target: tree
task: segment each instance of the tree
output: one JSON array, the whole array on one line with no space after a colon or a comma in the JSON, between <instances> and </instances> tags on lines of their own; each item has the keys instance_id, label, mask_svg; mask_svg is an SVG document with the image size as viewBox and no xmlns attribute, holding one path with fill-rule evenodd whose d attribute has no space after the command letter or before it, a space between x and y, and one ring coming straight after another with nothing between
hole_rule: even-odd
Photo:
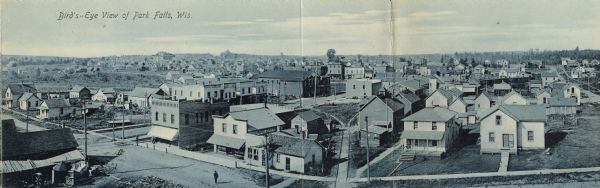
<instances>
[{"instance_id":1,"label":"tree","mask_svg":"<svg viewBox=\"0 0 600 188\"><path fill-rule=\"evenodd\" d=\"M41 72L40 68L37 68L36 71L36 78L40 78L41 76Z\"/></svg>"},{"instance_id":2,"label":"tree","mask_svg":"<svg viewBox=\"0 0 600 188\"><path fill-rule=\"evenodd\" d=\"M336 50L334 49L328 49L327 54L328 60L330 61L334 61L335 56L336 54Z\"/></svg>"}]
</instances>

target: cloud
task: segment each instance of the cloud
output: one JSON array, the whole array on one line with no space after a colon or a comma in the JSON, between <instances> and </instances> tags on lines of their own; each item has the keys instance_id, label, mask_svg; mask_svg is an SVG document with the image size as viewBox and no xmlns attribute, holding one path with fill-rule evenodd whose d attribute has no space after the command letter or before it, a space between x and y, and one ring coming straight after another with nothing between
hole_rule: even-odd
<instances>
[{"instance_id":1,"label":"cloud","mask_svg":"<svg viewBox=\"0 0 600 188\"><path fill-rule=\"evenodd\" d=\"M415 12L408 15L409 17L418 18L429 18L446 16L456 14L456 12L454 11L442 11L434 12L418 11L420 12Z\"/></svg>"}]
</instances>

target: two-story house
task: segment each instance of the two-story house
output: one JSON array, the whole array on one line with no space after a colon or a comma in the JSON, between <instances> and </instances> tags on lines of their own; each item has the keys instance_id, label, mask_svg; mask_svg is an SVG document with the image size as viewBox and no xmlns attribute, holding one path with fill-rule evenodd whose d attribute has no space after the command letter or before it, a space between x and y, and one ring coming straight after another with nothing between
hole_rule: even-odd
<instances>
[{"instance_id":1,"label":"two-story house","mask_svg":"<svg viewBox=\"0 0 600 188\"><path fill-rule=\"evenodd\" d=\"M213 134L206 142L214 145L214 152L220 152L232 155L239 158L243 158L246 162L252 165L262 166L266 165L265 145L266 141L264 135L274 132L278 132L285 124L281 119L267 108L258 108L254 109L250 109L237 111L233 111L223 116L213 115Z\"/></svg>"},{"instance_id":2,"label":"two-story house","mask_svg":"<svg viewBox=\"0 0 600 188\"><path fill-rule=\"evenodd\" d=\"M404 130L401 136L401 144L406 145L405 149L418 155L435 156L443 156L453 144L458 137L461 126L453 120L457 114L456 112L442 107L427 107L403 119L404 125Z\"/></svg>"}]
</instances>

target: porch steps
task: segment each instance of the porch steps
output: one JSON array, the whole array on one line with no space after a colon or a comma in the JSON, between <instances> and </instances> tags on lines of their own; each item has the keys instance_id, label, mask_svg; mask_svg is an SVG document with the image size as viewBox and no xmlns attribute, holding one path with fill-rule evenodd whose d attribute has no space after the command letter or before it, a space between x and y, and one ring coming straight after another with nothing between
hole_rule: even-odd
<instances>
[{"instance_id":1,"label":"porch steps","mask_svg":"<svg viewBox=\"0 0 600 188\"><path fill-rule=\"evenodd\" d=\"M416 154L417 153L411 152L405 152L407 153L402 153L399 160L402 161L411 161L415 160Z\"/></svg>"}]
</instances>

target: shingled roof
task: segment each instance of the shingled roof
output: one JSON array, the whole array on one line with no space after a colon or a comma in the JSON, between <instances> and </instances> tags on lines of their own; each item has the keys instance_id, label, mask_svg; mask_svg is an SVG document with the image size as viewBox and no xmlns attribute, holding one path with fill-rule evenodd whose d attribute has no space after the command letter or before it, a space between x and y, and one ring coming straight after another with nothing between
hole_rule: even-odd
<instances>
[{"instance_id":1,"label":"shingled roof","mask_svg":"<svg viewBox=\"0 0 600 188\"><path fill-rule=\"evenodd\" d=\"M0 135L2 154L3 160L21 159L25 158L29 160L31 155L42 155L55 154L62 151L67 152L77 149L78 144L69 128L31 132L21 133L16 131L14 120L10 119L8 120L2 120L2 132Z\"/></svg>"},{"instance_id":2,"label":"shingled roof","mask_svg":"<svg viewBox=\"0 0 600 188\"><path fill-rule=\"evenodd\" d=\"M435 107L433 108L429 107L421 110L401 120L404 121L434 121L438 122L443 121L447 121L453 118L457 113L448 109L439 107Z\"/></svg>"},{"instance_id":3,"label":"shingled roof","mask_svg":"<svg viewBox=\"0 0 600 188\"><path fill-rule=\"evenodd\" d=\"M303 158L307 156L309 151L315 148L321 150L325 149L313 139L304 139L285 135L281 134L270 134L270 143L276 145L275 153L279 153L294 156Z\"/></svg>"},{"instance_id":4,"label":"shingled roof","mask_svg":"<svg viewBox=\"0 0 600 188\"><path fill-rule=\"evenodd\" d=\"M242 120L247 121L248 127L248 131L264 129L283 125L285 124L281 119L272 112L266 108L257 108L259 109L240 110L242 111L231 112L228 114L237 120Z\"/></svg>"}]
</instances>

